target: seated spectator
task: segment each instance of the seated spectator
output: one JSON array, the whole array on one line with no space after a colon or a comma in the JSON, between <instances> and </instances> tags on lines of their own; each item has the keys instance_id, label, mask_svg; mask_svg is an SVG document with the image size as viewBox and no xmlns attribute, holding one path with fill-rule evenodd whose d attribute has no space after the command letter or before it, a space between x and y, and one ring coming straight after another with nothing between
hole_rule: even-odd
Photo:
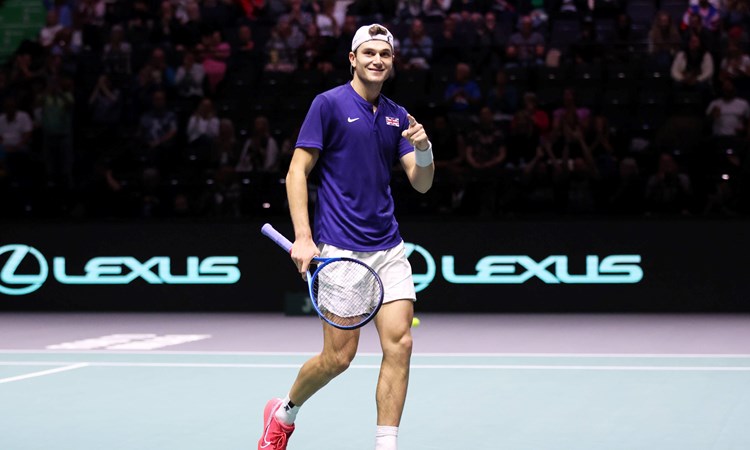
<instances>
[{"instance_id":1,"label":"seated spectator","mask_svg":"<svg viewBox=\"0 0 750 450\"><path fill-rule=\"evenodd\" d=\"M735 87L731 81L725 80L722 84L722 97L712 100L706 110L706 114L712 122L712 131L714 137L729 137L744 136L748 130L748 119L750 119L750 106L747 100L737 97Z\"/></svg>"},{"instance_id":2,"label":"seated spectator","mask_svg":"<svg viewBox=\"0 0 750 450\"><path fill-rule=\"evenodd\" d=\"M296 28L291 26L287 19L281 17L272 31L265 48L266 62L264 70L270 72L292 72L297 69L298 51L303 44L306 37Z\"/></svg>"},{"instance_id":3,"label":"seated spectator","mask_svg":"<svg viewBox=\"0 0 750 450\"><path fill-rule=\"evenodd\" d=\"M168 0L163 0L160 4L159 12L158 16L153 25L149 41L156 46L163 46L177 44L176 38L180 32L181 26L179 21L175 16L173 4Z\"/></svg>"},{"instance_id":4,"label":"seated spectator","mask_svg":"<svg viewBox=\"0 0 750 450\"><path fill-rule=\"evenodd\" d=\"M519 100L519 96L518 91L515 86L509 85L505 71L501 69L496 72L494 82L485 96L485 105L489 107L493 113L494 117L496 121L510 121L518 108Z\"/></svg>"},{"instance_id":5,"label":"seated spectator","mask_svg":"<svg viewBox=\"0 0 750 450\"><path fill-rule=\"evenodd\" d=\"M721 16L721 25L724 30L729 30L735 27L745 30L750 29L750 4L745 0L726 0L720 10Z\"/></svg>"},{"instance_id":6,"label":"seated spectator","mask_svg":"<svg viewBox=\"0 0 750 450\"><path fill-rule=\"evenodd\" d=\"M640 170L635 159L631 157L626 157L621 160L618 165L618 177L613 191L608 200L606 208L611 212L618 214L642 214L644 209L644 190L645 188L642 177L640 175Z\"/></svg>"},{"instance_id":7,"label":"seated spectator","mask_svg":"<svg viewBox=\"0 0 750 450\"><path fill-rule=\"evenodd\" d=\"M165 51L159 47L152 49L150 57L146 64L143 67L153 83L166 90L171 90L174 85L175 70L168 64Z\"/></svg>"},{"instance_id":8,"label":"seated spectator","mask_svg":"<svg viewBox=\"0 0 750 450\"><path fill-rule=\"evenodd\" d=\"M204 96L203 88L205 79L205 71L202 64L196 62L195 54L191 51L184 51L182 65L177 70L175 76L175 83L178 96L184 99L196 99Z\"/></svg>"},{"instance_id":9,"label":"seated spectator","mask_svg":"<svg viewBox=\"0 0 750 450\"><path fill-rule=\"evenodd\" d=\"M45 26L39 31L39 42L43 47L48 48L55 42L57 34L64 28L64 25L60 23L58 12L56 9L52 9L47 12L46 17Z\"/></svg>"},{"instance_id":10,"label":"seated spectator","mask_svg":"<svg viewBox=\"0 0 750 450\"><path fill-rule=\"evenodd\" d=\"M663 153L659 156L657 171L649 177L646 185L645 196L647 212L654 214L688 214L691 198L691 181L688 175L682 172L675 158L671 154Z\"/></svg>"},{"instance_id":11,"label":"seated spectator","mask_svg":"<svg viewBox=\"0 0 750 450\"><path fill-rule=\"evenodd\" d=\"M4 100L3 107L3 111L0 115L0 155L4 155L6 171L12 177L23 177L28 167L30 155L29 153L33 128L33 123L29 114L24 111L18 109L16 100L14 96L9 96Z\"/></svg>"},{"instance_id":12,"label":"seated spectator","mask_svg":"<svg viewBox=\"0 0 750 450\"><path fill-rule=\"evenodd\" d=\"M440 22L448 16L451 6L452 0L422 0L422 11L426 20L433 22Z\"/></svg>"},{"instance_id":13,"label":"seated spectator","mask_svg":"<svg viewBox=\"0 0 750 450\"><path fill-rule=\"evenodd\" d=\"M177 119L175 114L168 107L166 93L162 90L156 90L152 96L152 109L142 115L139 121L139 125L137 135L143 145L140 152L143 161L164 166L172 156L172 152L176 142L177 130Z\"/></svg>"},{"instance_id":14,"label":"seated spectator","mask_svg":"<svg viewBox=\"0 0 750 450\"><path fill-rule=\"evenodd\" d=\"M73 82L68 76L57 79L51 79L47 85L47 89L42 98L41 125L43 144L43 155L48 177L53 180L68 188L73 188L73 167L74 163L73 132L74 99L73 92Z\"/></svg>"},{"instance_id":15,"label":"seated spectator","mask_svg":"<svg viewBox=\"0 0 750 450\"><path fill-rule=\"evenodd\" d=\"M111 28L109 41L105 44L102 56L102 60L104 72L110 75L116 81L124 81L131 73L131 59L132 49L130 43L125 40L124 30L122 26L116 25Z\"/></svg>"},{"instance_id":16,"label":"seated spectator","mask_svg":"<svg viewBox=\"0 0 750 450\"><path fill-rule=\"evenodd\" d=\"M694 35L690 37L687 47L679 52L674 59L671 69L671 76L677 88L682 89L694 89L706 91L710 88L710 84L714 73L714 68L713 59L711 55L703 46L698 36Z\"/></svg>"},{"instance_id":17,"label":"seated spectator","mask_svg":"<svg viewBox=\"0 0 750 450\"><path fill-rule=\"evenodd\" d=\"M519 111L514 114L509 136L508 139L508 151L507 164L517 169L522 169L533 159L537 156L538 149L542 146L541 136L538 129L535 125L532 116L529 111L524 109Z\"/></svg>"},{"instance_id":18,"label":"seated spectator","mask_svg":"<svg viewBox=\"0 0 750 450\"><path fill-rule=\"evenodd\" d=\"M111 78L107 74L103 74L99 78L89 98L89 108L92 123L105 129L111 131L118 126L121 120L123 103L121 92L117 87L113 85Z\"/></svg>"},{"instance_id":19,"label":"seated spectator","mask_svg":"<svg viewBox=\"0 0 750 450\"><path fill-rule=\"evenodd\" d=\"M656 61L663 67L667 67L671 66L673 58L680 49L682 41L676 26L672 22L671 16L666 11L658 11L648 35L649 52Z\"/></svg>"},{"instance_id":20,"label":"seated spectator","mask_svg":"<svg viewBox=\"0 0 750 450\"><path fill-rule=\"evenodd\" d=\"M218 136L214 141L212 148L212 155L211 160L212 166L216 168L227 167L234 169L237 163L240 152L239 143L236 137L234 125L230 119L224 118L219 120L219 132Z\"/></svg>"},{"instance_id":21,"label":"seated spectator","mask_svg":"<svg viewBox=\"0 0 750 450\"><path fill-rule=\"evenodd\" d=\"M399 23L409 23L416 19L418 20L423 17L422 0L399 0L396 9L395 20Z\"/></svg>"},{"instance_id":22,"label":"seated spectator","mask_svg":"<svg viewBox=\"0 0 750 450\"><path fill-rule=\"evenodd\" d=\"M260 58L259 52L252 34L252 28L247 25L240 25L237 29L237 36L236 41L232 44L231 49L232 53L229 62L229 68L233 71L239 71L256 67L259 64Z\"/></svg>"},{"instance_id":23,"label":"seated spectator","mask_svg":"<svg viewBox=\"0 0 750 450\"><path fill-rule=\"evenodd\" d=\"M718 9L707 0L699 0L698 3L689 5L683 16L682 24L681 25L682 29L688 29L690 26L690 20L691 16L696 16L700 18L704 27L713 32L718 31L720 23L720 14Z\"/></svg>"},{"instance_id":24,"label":"seated spectator","mask_svg":"<svg viewBox=\"0 0 750 450\"><path fill-rule=\"evenodd\" d=\"M424 70L429 69L433 54L433 41L431 37L425 33L424 25L421 19L415 18L412 22L409 34L403 41L399 57L403 68L407 70L411 69Z\"/></svg>"},{"instance_id":25,"label":"seated spectator","mask_svg":"<svg viewBox=\"0 0 750 450\"><path fill-rule=\"evenodd\" d=\"M313 15L308 12L303 10L302 5L302 0L288 0L289 9L287 13L283 14L279 19L288 22L289 26L297 33L304 35L306 35L309 26L314 23Z\"/></svg>"},{"instance_id":26,"label":"seated spectator","mask_svg":"<svg viewBox=\"0 0 750 450\"><path fill-rule=\"evenodd\" d=\"M549 116L545 110L538 108L538 101L535 93L531 92L526 92L523 97L523 101L522 110L527 113L534 125L535 129L543 139L548 136L550 129L550 121ZM516 125L516 117L511 124L512 129Z\"/></svg>"},{"instance_id":27,"label":"seated spectator","mask_svg":"<svg viewBox=\"0 0 750 450\"><path fill-rule=\"evenodd\" d=\"M500 56L505 48L507 43L506 27L500 26L497 21L496 15L493 11L489 11L482 15L476 15L478 20L477 25L474 29L473 44L474 54L472 58L474 67L481 67L496 68L500 67Z\"/></svg>"},{"instance_id":28,"label":"seated spectator","mask_svg":"<svg viewBox=\"0 0 750 450\"><path fill-rule=\"evenodd\" d=\"M212 101L208 98L203 98L196 109L190 117L186 128L187 142L188 146L193 149L208 150L212 145L214 140L218 137L219 131L219 120L216 115Z\"/></svg>"},{"instance_id":29,"label":"seated spectator","mask_svg":"<svg viewBox=\"0 0 750 450\"><path fill-rule=\"evenodd\" d=\"M480 215L494 214L497 210L498 189L500 188L501 170L507 155L507 150L503 133L494 123L492 111L487 107L483 107L479 113L479 122L477 128L468 134L466 141L466 160L472 171L471 176L476 180L478 190L477 194L480 202Z\"/></svg>"},{"instance_id":30,"label":"seated spectator","mask_svg":"<svg viewBox=\"0 0 750 450\"><path fill-rule=\"evenodd\" d=\"M599 40L594 22L591 19L582 23L579 37L571 44L570 48L573 61L578 64L589 64L601 60L604 52L604 47Z\"/></svg>"},{"instance_id":31,"label":"seated spectator","mask_svg":"<svg viewBox=\"0 0 750 450\"><path fill-rule=\"evenodd\" d=\"M444 19L440 34L434 38L434 53L433 60L435 64L444 67L453 67L459 62L466 62L466 53L468 45L464 35L458 31L455 18L448 16Z\"/></svg>"},{"instance_id":32,"label":"seated spectator","mask_svg":"<svg viewBox=\"0 0 750 450\"><path fill-rule=\"evenodd\" d=\"M206 75L207 87L210 93L216 93L226 74L227 68L227 61L232 53L229 44L223 41L222 35L218 30L204 34L202 37L202 43L204 50L202 62L204 71Z\"/></svg>"},{"instance_id":33,"label":"seated spectator","mask_svg":"<svg viewBox=\"0 0 750 450\"><path fill-rule=\"evenodd\" d=\"M728 45L725 57L721 60L719 78L722 81L731 81L735 86L740 97L747 97L750 93L750 56L736 43L733 42Z\"/></svg>"},{"instance_id":34,"label":"seated spectator","mask_svg":"<svg viewBox=\"0 0 750 450\"><path fill-rule=\"evenodd\" d=\"M590 118L591 112L588 108L578 105L575 98L575 89L568 87L563 90L563 102L561 106L553 111L553 130L561 131L563 121L566 115L571 115L575 116L576 121L580 126L583 133L588 133L590 126Z\"/></svg>"},{"instance_id":35,"label":"seated spectator","mask_svg":"<svg viewBox=\"0 0 750 450\"><path fill-rule=\"evenodd\" d=\"M179 27L172 30L173 34L170 40L176 50L181 51L187 48L192 48L200 42L202 34L206 30L201 13L199 4L194 0L189 0L185 2L178 3L183 4L184 8L178 8L175 14L179 22Z\"/></svg>"},{"instance_id":36,"label":"seated spectator","mask_svg":"<svg viewBox=\"0 0 750 450\"><path fill-rule=\"evenodd\" d=\"M340 32L340 23L339 23L335 13L336 7L336 0L324 0L320 2L314 2L313 7L315 11L315 15L314 19L322 37L327 40L335 41Z\"/></svg>"},{"instance_id":37,"label":"seated spectator","mask_svg":"<svg viewBox=\"0 0 750 450\"><path fill-rule=\"evenodd\" d=\"M530 16L523 16L519 22L519 30L511 35L506 50L507 59L510 64L517 64L523 66L536 66L544 64L545 48L545 39L540 33L533 30L533 24Z\"/></svg>"},{"instance_id":38,"label":"seated spectator","mask_svg":"<svg viewBox=\"0 0 750 450\"><path fill-rule=\"evenodd\" d=\"M472 78L471 67L465 63L457 63L455 69L455 75L454 79L446 88L444 97L447 102L450 111L459 112L475 112L482 99L481 90L477 82Z\"/></svg>"},{"instance_id":39,"label":"seated spectator","mask_svg":"<svg viewBox=\"0 0 750 450\"><path fill-rule=\"evenodd\" d=\"M333 63L330 58L332 53L326 51L326 41L320 35L316 24L312 23L308 26L305 42L299 49L299 70L316 70L325 73L330 73L333 69Z\"/></svg>"},{"instance_id":40,"label":"seated spectator","mask_svg":"<svg viewBox=\"0 0 750 450\"><path fill-rule=\"evenodd\" d=\"M244 143L236 168L237 172L255 172L274 173L278 171L280 155L278 143L271 134L270 125L268 120L265 116L260 116L255 118L252 131Z\"/></svg>"},{"instance_id":41,"label":"seated spectator","mask_svg":"<svg viewBox=\"0 0 750 450\"><path fill-rule=\"evenodd\" d=\"M691 37L696 36L699 38L703 46L711 53L718 52L718 42L716 34L708 29L705 25L701 17L697 14L692 14L689 18L689 26L685 29L682 30L682 38L683 46L687 46Z\"/></svg>"}]
</instances>

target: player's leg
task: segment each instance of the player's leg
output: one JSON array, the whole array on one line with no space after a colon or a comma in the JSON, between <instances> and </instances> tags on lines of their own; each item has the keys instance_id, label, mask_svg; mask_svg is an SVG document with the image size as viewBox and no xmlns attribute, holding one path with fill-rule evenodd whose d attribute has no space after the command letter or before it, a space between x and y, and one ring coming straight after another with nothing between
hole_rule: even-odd
<instances>
[{"instance_id":1,"label":"player's leg","mask_svg":"<svg viewBox=\"0 0 750 450\"><path fill-rule=\"evenodd\" d=\"M377 426L399 427L407 392L412 345L411 326L414 311L412 299L405 299L391 302L384 304L375 319L375 324L377 328L383 353L383 357L376 391L377 413Z\"/></svg>"},{"instance_id":2,"label":"player's leg","mask_svg":"<svg viewBox=\"0 0 750 450\"><path fill-rule=\"evenodd\" d=\"M300 370L289 394L285 399L272 399L267 403L264 414L264 430L258 445L258 450L282 450L286 449L287 442L295 428L294 421L300 406L316 392L347 368L356 354L360 335L359 330L341 330L324 323L323 327L324 339L324 345L321 353L307 361Z\"/></svg>"},{"instance_id":3,"label":"player's leg","mask_svg":"<svg viewBox=\"0 0 750 450\"><path fill-rule=\"evenodd\" d=\"M337 376L346 370L355 356L357 351L360 333L360 329L350 330L341 330L323 322L324 343L322 352L306 362L301 368L289 394L290 398L295 405L301 405L306 401L316 392Z\"/></svg>"}]
</instances>

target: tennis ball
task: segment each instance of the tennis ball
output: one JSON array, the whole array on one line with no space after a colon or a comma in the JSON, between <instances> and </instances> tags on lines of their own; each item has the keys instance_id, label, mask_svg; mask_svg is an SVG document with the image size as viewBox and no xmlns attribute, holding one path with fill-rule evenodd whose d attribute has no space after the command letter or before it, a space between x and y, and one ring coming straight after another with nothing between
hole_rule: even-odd
<instances>
[{"instance_id":1,"label":"tennis ball","mask_svg":"<svg viewBox=\"0 0 750 450\"><path fill-rule=\"evenodd\" d=\"M419 327L419 326L421 322L419 318L415 317L414 317L412 321L412 327L414 328Z\"/></svg>"}]
</instances>

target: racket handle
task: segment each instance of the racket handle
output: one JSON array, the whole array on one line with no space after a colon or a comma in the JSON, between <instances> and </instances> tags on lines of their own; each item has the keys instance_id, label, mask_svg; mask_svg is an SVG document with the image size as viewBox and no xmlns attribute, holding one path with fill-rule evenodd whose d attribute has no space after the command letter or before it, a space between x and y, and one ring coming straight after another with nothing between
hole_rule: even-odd
<instances>
[{"instance_id":1,"label":"racket handle","mask_svg":"<svg viewBox=\"0 0 750 450\"><path fill-rule=\"evenodd\" d=\"M269 224L267 223L262 226L261 232L282 248L288 253L290 252L292 247L292 243L285 237L275 229Z\"/></svg>"}]
</instances>

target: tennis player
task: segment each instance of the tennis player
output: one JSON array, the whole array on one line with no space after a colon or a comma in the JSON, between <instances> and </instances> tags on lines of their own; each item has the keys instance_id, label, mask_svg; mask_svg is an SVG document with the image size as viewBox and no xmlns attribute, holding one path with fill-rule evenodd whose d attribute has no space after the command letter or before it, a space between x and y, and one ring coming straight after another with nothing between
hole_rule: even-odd
<instances>
[{"instance_id":1,"label":"tennis player","mask_svg":"<svg viewBox=\"0 0 750 450\"><path fill-rule=\"evenodd\" d=\"M302 125L286 180L287 194L295 235L291 256L303 278L313 257L347 257L359 259L372 267L382 279L384 286L384 303L374 320L383 354L376 392L377 413L376 450L396 450L398 431L407 391L412 343L410 328L413 316L413 303L416 299L411 270L394 215L394 204L389 187L392 165L399 159L412 186L424 194L432 185L434 170L431 144L423 127L403 108L381 94L382 85L390 76L394 61L393 35L383 26L375 24L359 28L353 38L349 58L353 75L352 81L323 93L315 98ZM322 352L303 364L286 398L271 399L265 407L263 432L257 449L286 449L288 440L295 428L294 422L300 407L321 388L347 369L357 352L360 330L342 330L323 323L324 342ZM307 179L314 166L319 172L318 200L314 221L314 235L309 221Z\"/></svg>"}]
</instances>

